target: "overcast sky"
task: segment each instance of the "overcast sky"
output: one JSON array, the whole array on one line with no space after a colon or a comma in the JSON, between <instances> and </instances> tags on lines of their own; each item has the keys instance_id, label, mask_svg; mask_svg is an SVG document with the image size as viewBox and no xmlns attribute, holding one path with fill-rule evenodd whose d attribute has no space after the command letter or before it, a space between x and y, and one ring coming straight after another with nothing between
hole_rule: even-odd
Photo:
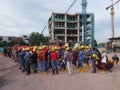
<instances>
[{"instance_id":1,"label":"overcast sky","mask_svg":"<svg viewBox=\"0 0 120 90\"><path fill-rule=\"evenodd\" d=\"M74 0L0 0L0 36L17 36L24 35L22 34L28 35L32 32L41 32L45 25L47 25L48 21L48 19L51 15L52 12L59 12L63 13L66 11L73 1ZM111 4L111 0L87 0L88 4L87 5L87 12L90 12L95 14L95 37L98 42L103 42L107 41L107 39L111 37L111 22L110 9L108 10L104 9ZM114 6L115 10L115 35L116 37L120 36L120 2ZM74 14L82 11L81 6L81 1L83 0L77 0L77 1L74 5L69 11L68 13L72 13ZM49 31L47 27L43 33L44 35L48 35L50 33L48 33ZM114 2L118 0L113 0Z\"/></svg>"}]
</instances>

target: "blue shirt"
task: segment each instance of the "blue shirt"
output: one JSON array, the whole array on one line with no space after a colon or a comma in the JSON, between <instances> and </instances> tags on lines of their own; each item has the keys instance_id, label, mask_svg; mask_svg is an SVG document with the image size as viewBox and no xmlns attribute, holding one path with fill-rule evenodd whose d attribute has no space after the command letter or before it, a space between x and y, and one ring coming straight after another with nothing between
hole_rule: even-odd
<instances>
[{"instance_id":1,"label":"blue shirt","mask_svg":"<svg viewBox=\"0 0 120 90\"><path fill-rule=\"evenodd\" d=\"M21 52L20 55L20 60L21 62L25 62L25 59L24 58L26 53L25 52Z\"/></svg>"},{"instance_id":2,"label":"blue shirt","mask_svg":"<svg viewBox=\"0 0 120 90\"><path fill-rule=\"evenodd\" d=\"M79 60L82 61L84 60L84 51L80 51L79 54Z\"/></svg>"}]
</instances>

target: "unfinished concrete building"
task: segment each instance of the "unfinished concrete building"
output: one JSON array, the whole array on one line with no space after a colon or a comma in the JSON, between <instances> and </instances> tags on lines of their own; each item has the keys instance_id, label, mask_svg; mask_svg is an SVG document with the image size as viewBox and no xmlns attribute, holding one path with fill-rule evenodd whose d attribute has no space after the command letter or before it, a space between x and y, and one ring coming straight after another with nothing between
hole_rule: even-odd
<instances>
[{"instance_id":1,"label":"unfinished concrete building","mask_svg":"<svg viewBox=\"0 0 120 90\"><path fill-rule=\"evenodd\" d=\"M56 42L58 41L60 43L69 43L69 45L74 45L76 43L82 43L82 38L84 38L83 34L84 32L82 30L82 14L80 13L73 14L61 13L52 13L51 17L49 19L48 23L50 38L50 42ZM92 44L92 40L94 37L94 14L90 13L88 14L87 15L87 34L86 32L87 36L88 44Z\"/></svg>"}]
</instances>

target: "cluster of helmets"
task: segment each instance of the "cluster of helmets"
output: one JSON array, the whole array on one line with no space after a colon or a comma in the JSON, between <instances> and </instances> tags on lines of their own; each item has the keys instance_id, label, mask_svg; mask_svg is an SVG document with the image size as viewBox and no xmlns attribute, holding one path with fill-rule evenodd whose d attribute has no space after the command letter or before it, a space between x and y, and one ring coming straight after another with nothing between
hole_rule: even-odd
<instances>
[{"instance_id":1,"label":"cluster of helmets","mask_svg":"<svg viewBox=\"0 0 120 90\"><path fill-rule=\"evenodd\" d=\"M79 46L75 46L72 48L73 50L82 49L89 49L89 46L86 46L83 45ZM65 45L65 50L70 50L69 46Z\"/></svg>"},{"instance_id":2,"label":"cluster of helmets","mask_svg":"<svg viewBox=\"0 0 120 90\"><path fill-rule=\"evenodd\" d=\"M44 45L40 46L31 46L27 47L29 46L24 46L18 47L19 50L28 51L32 50L33 51L42 50L46 48L47 49L52 50L50 51L55 51L61 48L64 48L66 50L70 50L70 48L68 44L66 44L62 47L56 46L48 46ZM88 46L80 45L82 46L74 46L73 48L74 50L81 49L85 49L86 47L86 49L90 47Z\"/></svg>"},{"instance_id":3,"label":"cluster of helmets","mask_svg":"<svg viewBox=\"0 0 120 90\"><path fill-rule=\"evenodd\" d=\"M82 45L78 47L75 46L72 48L77 49L89 49L89 46L86 46Z\"/></svg>"}]
</instances>

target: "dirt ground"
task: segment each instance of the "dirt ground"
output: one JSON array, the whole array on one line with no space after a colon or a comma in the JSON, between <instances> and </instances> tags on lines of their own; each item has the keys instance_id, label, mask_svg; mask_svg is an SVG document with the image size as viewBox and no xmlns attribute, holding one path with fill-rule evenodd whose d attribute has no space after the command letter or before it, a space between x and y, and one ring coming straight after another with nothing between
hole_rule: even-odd
<instances>
[{"instance_id":1,"label":"dirt ground","mask_svg":"<svg viewBox=\"0 0 120 90\"><path fill-rule=\"evenodd\" d=\"M50 70L49 73L46 75L41 74L43 73L38 72L37 74L33 74L33 72L31 75L27 76L19 70L19 67L17 62L15 62L11 59L0 54L0 90L120 90L120 64L119 64L113 68L113 72L112 73L110 72L106 73L106 74L101 71L97 71L97 73L91 73L92 69L86 70L86 68L84 73L80 73L78 70L74 70L74 71L73 75L67 75L69 74L65 71L60 71L58 75L52 75L52 73ZM109 58L112 58L110 57L114 54L109 54ZM120 58L120 53L119 56Z\"/></svg>"}]
</instances>

